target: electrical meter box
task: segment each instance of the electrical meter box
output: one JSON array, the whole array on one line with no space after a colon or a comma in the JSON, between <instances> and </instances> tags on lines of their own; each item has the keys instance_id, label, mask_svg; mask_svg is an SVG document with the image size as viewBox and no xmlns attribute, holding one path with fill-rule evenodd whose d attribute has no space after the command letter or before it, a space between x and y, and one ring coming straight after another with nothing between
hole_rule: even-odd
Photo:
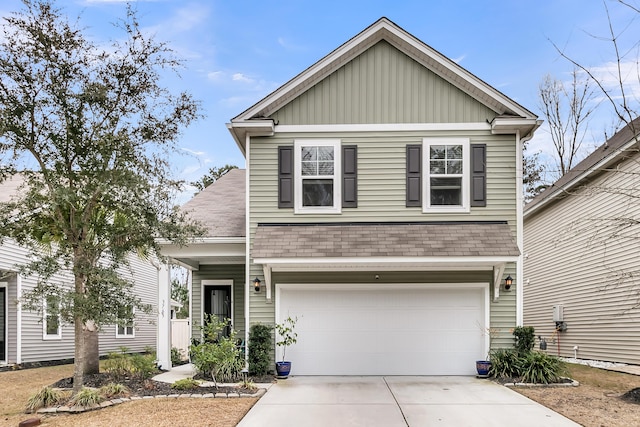
<instances>
[{"instance_id":1,"label":"electrical meter box","mask_svg":"<svg viewBox=\"0 0 640 427\"><path fill-rule=\"evenodd\" d=\"M553 321L556 322L563 322L564 320L564 306L560 304L553 306Z\"/></svg>"}]
</instances>

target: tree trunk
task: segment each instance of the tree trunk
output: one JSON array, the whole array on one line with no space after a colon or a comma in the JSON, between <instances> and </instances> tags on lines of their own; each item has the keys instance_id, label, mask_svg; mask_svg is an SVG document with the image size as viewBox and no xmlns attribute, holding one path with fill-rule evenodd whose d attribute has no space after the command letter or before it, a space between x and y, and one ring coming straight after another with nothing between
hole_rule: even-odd
<instances>
[{"instance_id":1,"label":"tree trunk","mask_svg":"<svg viewBox=\"0 0 640 427\"><path fill-rule=\"evenodd\" d=\"M74 320L75 349L74 354L74 365L73 388L73 395L77 394L82 388L84 384L84 358L85 354L84 326L82 319L77 315Z\"/></svg>"},{"instance_id":2,"label":"tree trunk","mask_svg":"<svg viewBox=\"0 0 640 427\"><path fill-rule=\"evenodd\" d=\"M99 373L99 333L93 328L86 327L83 331L84 339L84 366L83 373L86 375Z\"/></svg>"}]
</instances>

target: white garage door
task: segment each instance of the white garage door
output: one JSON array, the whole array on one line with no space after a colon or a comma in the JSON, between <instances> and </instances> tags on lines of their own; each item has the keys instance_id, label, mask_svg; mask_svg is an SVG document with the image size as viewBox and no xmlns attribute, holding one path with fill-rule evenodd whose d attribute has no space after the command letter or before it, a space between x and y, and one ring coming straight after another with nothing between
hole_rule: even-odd
<instances>
[{"instance_id":1,"label":"white garage door","mask_svg":"<svg viewBox=\"0 0 640 427\"><path fill-rule=\"evenodd\" d=\"M484 334L486 287L457 286L437 287L430 286L393 288L372 285L360 288L289 286L279 288L278 317L280 321L288 316L297 317L298 343L287 349L286 359L292 361L292 375L474 375L476 360L484 358L485 338ZM281 358L280 347L277 356Z\"/></svg>"}]
</instances>

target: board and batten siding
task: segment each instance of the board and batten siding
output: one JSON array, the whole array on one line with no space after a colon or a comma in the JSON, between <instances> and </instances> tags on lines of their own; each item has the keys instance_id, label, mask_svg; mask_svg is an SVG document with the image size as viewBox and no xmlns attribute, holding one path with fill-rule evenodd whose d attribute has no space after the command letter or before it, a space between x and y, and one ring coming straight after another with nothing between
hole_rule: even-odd
<instances>
[{"instance_id":1,"label":"board and batten siding","mask_svg":"<svg viewBox=\"0 0 640 427\"><path fill-rule=\"evenodd\" d=\"M516 239L516 190L515 170L516 142L512 135L493 135L488 131L391 131L387 132L373 132L281 134L266 138L251 138L249 164L250 196L249 241L251 246L258 223L368 222L435 221L474 221L495 220L508 221ZM469 137L471 144L487 144L487 207L471 207L470 213L458 214L424 214L421 207L407 208L405 204L406 170L406 144L422 144L424 137ZM339 138L343 145L358 145L358 208L343 208L341 214L294 214L293 208L279 209L277 201L277 165L278 145L293 145L295 138ZM492 304L492 326L507 330L515 326L515 291L501 296L500 308L494 310ZM265 296L262 292L258 294L250 293L251 322L274 323L274 303L265 303ZM250 276L263 276L262 266L255 265L251 259ZM510 274L517 280L514 267ZM513 304L506 302L513 298Z\"/></svg>"},{"instance_id":2,"label":"board and batten siding","mask_svg":"<svg viewBox=\"0 0 640 427\"><path fill-rule=\"evenodd\" d=\"M233 327L238 333L238 337L243 337L245 332L245 289L245 268L244 264L229 264L227 265L201 265L199 270L193 271L192 276L192 292L191 323L192 337L198 339L201 335L201 318L203 311L202 280L229 280L233 282ZM262 272L258 274L262 277Z\"/></svg>"},{"instance_id":3,"label":"board and batten siding","mask_svg":"<svg viewBox=\"0 0 640 427\"><path fill-rule=\"evenodd\" d=\"M351 60L282 108L269 116L282 125L390 123L486 123L495 117L496 113L385 41L380 41L357 57Z\"/></svg>"},{"instance_id":4,"label":"board and batten siding","mask_svg":"<svg viewBox=\"0 0 640 427\"><path fill-rule=\"evenodd\" d=\"M118 351L120 346L124 346L133 351L143 351L147 346L156 347L156 311L158 297L157 284L158 270L152 264L130 256L131 268L124 268L119 271L124 277L135 280L135 291L145 304L149 304L155 309L151 314L137 313L135 339L115 339L115 325L105 325L100 335L100 354L103 355L110 351ZM41 314L23 309L21 313L21 363L68 359L74 357L74 331L72 325L62 324L62 339L43 340L43 327ZM8 309L8 333L9 345L8 354L10 363L15 363L17 355L17 287L17 264L26 262L29 258L29 251L18 245L11 239L5 239L0 247L0 271L15 272L7 279L9 300ZM38 284L35 276L21 276L22 292L28 292ZM69 271L53 275L51 282L72 285L73 279Z\"/></svg>"},{"instance_id":5,"label":"board and batten siding","mask_svg":"<svg viewBox=\"0 0 640 427\"><path fill-rule=\"evenodd\" d=\"M564 318L568 330L559 334L561 356L574 357L574 346L578 346L578 358L612 361L636 364L640 363L640 315L638 291L638 282L624 275L637 275L640 249L636 235L625 238L624 230L619 238L612 237L599 220L606 218L640 218L640 203L637 198L620 195L615 192L589 191L581 189L537 212L525 216L524 231L524 278L526 283L524 293L524 324L536 327L536 334L548 339L554 336L553 307L559 304L564 305ZM640 170L636 159L620 164L618 172L606 172L589 184L590 188L630 189L636 187L627 180L636 180ZM547 353L558 354L558 341L549 343Z\"/></svg>"}]
</instances>

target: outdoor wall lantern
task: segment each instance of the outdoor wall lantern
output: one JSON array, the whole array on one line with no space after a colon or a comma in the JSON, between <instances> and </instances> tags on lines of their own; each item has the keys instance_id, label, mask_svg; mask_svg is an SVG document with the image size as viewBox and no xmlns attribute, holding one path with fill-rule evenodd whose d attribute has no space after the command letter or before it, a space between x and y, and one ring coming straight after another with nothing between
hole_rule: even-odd
<instances>
[{"instance_id":1,"label":"outdoor wall lantern","mask_svg":"<svg viewBox=\"0 0 640 427\"><path fill-rule=\"evenodd\" d=\"M260 290L261 280L257 277L253 280L254 288L255 292L260 292Z\"/></svg>"},{"instance_id":2,"label":"outdoor wall lantern","mask_svg":"<svg viewBox=\"0 0 640 427\"><path fill-rule=\"evenodd\" d=\"M513 283L513 280L511 276L509 274L505 279L505 283L504 287L505 291L509 291Z\"/></svg>"}]
</instances>

